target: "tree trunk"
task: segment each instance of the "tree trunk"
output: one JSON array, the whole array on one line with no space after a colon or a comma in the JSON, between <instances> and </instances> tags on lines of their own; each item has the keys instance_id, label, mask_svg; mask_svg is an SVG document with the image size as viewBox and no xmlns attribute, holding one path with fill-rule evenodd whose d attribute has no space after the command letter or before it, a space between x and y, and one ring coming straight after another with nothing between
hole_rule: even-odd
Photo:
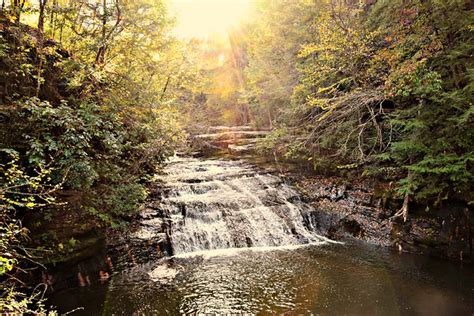
<instances>
[{"instance_id":1,"label":"tree trunk","mask_svg":"<svg viewBox=\"0 0 474 316\"><path fill-rule=\"evenodd\" d=\"M101 45L97 53L96 57L95 64L105 64L105 57L108 46L108 42L114 33L117 29L122 19L121 12L120 4L120 0L115 0L116 20L114 25L110 27L109 31L107 33L107 23L108 15L107 4L107 0L103 0L102 3L103 8L102 23L102 34Z\"/></svg>"},{"instance_id":2,"label":"tree trunk","mask_svg":"<svg viewBox=\"0 0 474 316\"><path fill-rule=\"evenodd\" d=\"M54 41L55 38L56 26L56 18L57 4L57 0L53 0L52 7L51 5L50 21L51 33L51 37Z\"/></svg>"},{"instance_id":3,"label":"tree trunk","mask_svg":"<svg viewBox=\"0 0 474 316\"><path fill-rule=\"evenodd\" d=\"M102 16L102 33L101 44L97 52L95 61L95 65L104 64L105 60L105 56L107 31L106 32L107 24L107 0L102 0L102 5L103 9Z\"/></svg>"},{"instance_id":4,"label":"tree trunk","mask_svg":"<svg viewBox=\"0 0 474 316\"><path fill-rule=\"evenodd\" d=\"M47 0L39 0L40 12L39 10L38 27L39 34L38 41L38 49L39 63L37 71L37 78L36 97L39 97L41 87L42 75L41 77L44 60L43 48L44 44L44 17L45 9L47 2Z\"/></svg>"},{"instance_id":5,"label":"tree trunk","mask_svg":"<svg viewBox=\"0 0 474 316\"><path fill-rule=\"evenodd\" d=\"M15 24L19 24L20 23L21 11L22 6L21 4L21 0L13 0L12 6L11 10L14 17Z\"/></svg>"},{"instance_id":6,"label":"tree trunk","mask_svg":"<svg viewBox=\"0 0 474 316\"><path fill-rule=\"evenodd\" d=\"M170 82L171 76L171 74L169 75L168 76L163 89L162 90L161 96L160 97L160 101L162 101L166 92L167 89Z\"/></svg>"},{"instance_id":7,"label":"tree trunk","mask_svg":"<svg viewBox=\"0 0 474 316\"><path fill-rule=\"evenodd\" d=\"M38 29L40 33L41 40L43 40L44 28L44 21L45 9L47 2L47 0L39 0L39 10L38 25Z\"/></svg>"},{"instance_id":8,"label":"tree trunk","mask_svg":"<svg viewBox=\"0 0 474 316\"><path fill-rule=\"evenodd\" d=\"M389 219L391 220L395 218L402 217L405 223L407 221L408 217L409 208L409 204L410 198L408 193L405 193L403 204L400 210Z\"/></svg>"},{"instance_id":9,"label":"tree trunk","mask_svg":"<svg viewBox=\"0 0 474 316\"><path fill-rule=\"evenodd\" d=\"M409 195L407 194L405 194L404 200L401 211L402 211L402 215L404 222L406 222L408 217L409 203Z\"/></svg>"},{"instance_id":10,"label":"tree trunk","mask_svg":"<svg viewBox=\"0 0 474 316\"><path fill-rule=\"evenodd\" d=\"M271 110L271 108L268 104L267 108L267 112L269 125L269 129L272 130L273 128L273 122Z\"/></svg>"}]
</instances>

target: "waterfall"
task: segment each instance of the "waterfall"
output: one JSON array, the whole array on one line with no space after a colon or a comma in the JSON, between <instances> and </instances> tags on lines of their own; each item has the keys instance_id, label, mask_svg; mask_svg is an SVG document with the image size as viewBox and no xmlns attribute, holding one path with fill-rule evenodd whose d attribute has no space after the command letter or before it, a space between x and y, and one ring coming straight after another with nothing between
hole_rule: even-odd
<instances>
[{"instance_id":1,"label":"waterfall","mask_svg":"<svg viewBox=\"0 0 474 316\"><path fill-rule=\"evenodd\" d=\"M253 167L241 161L221 160L202 160L194 158L175 158L164 168L164 174L158 177L165 186L167 194L161 198L159 207L168 219L168 234L174 255L199 251L230 248L287 246L323 242L328 240L316 234L314 225L308 215L312 208L302 201L296 191L274 175L259 172Z\"/></svg>"}]
</instances>

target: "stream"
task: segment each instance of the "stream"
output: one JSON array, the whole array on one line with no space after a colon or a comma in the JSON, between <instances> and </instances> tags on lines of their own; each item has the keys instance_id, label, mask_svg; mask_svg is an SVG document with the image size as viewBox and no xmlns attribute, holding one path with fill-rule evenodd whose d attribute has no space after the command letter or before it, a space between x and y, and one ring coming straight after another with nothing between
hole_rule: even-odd
<instances>
[{"instance_id":1,"label":"stream","mask_svg":"<svg viewBox=\"0 0 474 316\"><path fill-rule=\"evenodd\" d=\"M242 160L234 160L174 157L157 178L159 196L149 203L141 216L140 224L132 236L127 250L109 260L108 277L100 279L92 274L86 284L72 283L50 295L50 303L63 313L79 308L72 315L135 315L220 314L238 313L259 314L402 315L413 314L436 315L472 315L474 311L474 269L469 265L391 251L359 242L335 242L320 235L311 214L314 210L302 200L297 191L277 175L268 173Z\"/></svg>"}]
</instances>

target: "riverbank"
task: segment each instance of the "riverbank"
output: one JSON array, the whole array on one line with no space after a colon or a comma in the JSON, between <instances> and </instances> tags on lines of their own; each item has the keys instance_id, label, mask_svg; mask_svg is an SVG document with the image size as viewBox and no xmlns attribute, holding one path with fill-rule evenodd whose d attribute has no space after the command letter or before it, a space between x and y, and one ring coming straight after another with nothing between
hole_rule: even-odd
<instances>
[{"instance_id":1,"label":"riverbank","mask_svg":"<svg viewBox=\"0 0 474 316\"><path fill-rule=\"evenodd\" d=\"M250 131L248 127L235 127L229 128L219 127L206 134L192 138L191 144L195 149L194 155L208 157L223 157L227 159L241 159L251 162L263 170L281 176L298 189L307 203L313 206L312 216L317 225L318 232L329 238L337 240L355 239L403 252L414 253L452 260L472 262L473 256L474 230L474 219L470 215L469 207L464 201L443 201L442 206L436 207L411 203L409 215L406 222L400 217L394 217L404 202L394 197L391 191L391 184L375 179L367 179L329 175L318 175L306 161L290 161L275 157L268 157L256 151L259 140L266 135L266 131Z\"/></svg>"},{"instance_id":2,"label":"riverbank","mask_svg":"<svg viewBox=\"0 0 474 316\"><path fill-rule=\"evenodd\" d=\"M375 246L377 240L360 242L356 237L379 236L372 232L359 235L333 229L327 226L336 222L333 218L325 223L321 205L316 205L316 197L325 202L362 204L363 194L355 201L355 192L363 186L330 189L329 179L307 179L310 184L319 183L320 188L305 186L309 191L303 194L302 179L297 173L285 173L281 167L258 165L239 159L176 157L168 162L150 187L149 197L140 214L131 223L127 232L110 231L106 248L89 259L72 265L50 270L46 277L52 281L48 303L62 313L78 308L76 315L132 313L158 314L209 313L285 313L390 314L404 312L426 313L465 314L474 309L472 298L472 270L470 265L417 255L392 251L387 247ZM323 233L345 242L337 244L323 237ZM328 207L327 212L334 211L335 204Z\"/></svg>"},{"instance_id":3,"label":"riverbank","mask_svg":"<svg viewBox=\"0 0 474 316\"><path fill-rule=\"evenodd\" d=\"M464 209L455 205L450 208L427 212L420 208L413 208L406 224L401 218L392 219L400 203L387 195L387 189L373 182L330 176L319 176L312 174L311 170L294 162L275 162L255 153L253 147L247 147L245 152L229 152L226 147L235 143L219 139L222 145L217 152L197 152L195 158L187 156L173 158L148 186L148 197L139 214L129 219L130 223L126 230L108 230L105 243L91 253L83 253L82 259L57 264L44 274L54 292L62 293L70 289L97 287L103 291L109 280L124 272L168 262L177 254L214 249L238 248L257 251L263 245L295 245L307 243L305 235L314 233L349 245L362 243L382 253L390 252L392 256L414 253L420 255L417 260L428 260L432 257L470 262L468 231L460 213ZM257 220L261 211L260 207L268 207L274 210L260 218L268 220L276 214L290 223L288 203L302 215L301 223L293 227L289 236L276 238L272 235L283 233L278 228L272 229L269 223L260 224L270 229L267 234L250 224L250 219ZM243 216L236 216L242 209L249 208L256 211ZM246 138L245 142L255 144L256 140ZM226 133L234 138L236 133Z\"/></svg>"},{"instance_id":4,"label":"riverbank","mask_svg":"<svg viewBox=\"0 0 474 316\"><path fill-rule=\"evenodd\" d=\"M405 223L401 217L397 218L392 217L400 206L398 202L390 199L387 195L386 189L379 184L368 182L350 182L346 179L335 177L307 176L294 175L289 174L288 178L304 195L306 199L315 209L313 215L321 232L330 238L337 240L352 238L401 251L461 261L472 261L472 230L474 225L466 206L459 202L453 202L442 207L429 209L422 205L412 205L410 215Z\"/></svg>"},{"instance_id":5,"label":"riverbank","mask_svg":"<svg viewBox=\"0 0 474 316\"><path fill-rule=\"evenodd\" d=\"M240 159L204 158L181 158L165 168L166 174L161 174L150 184L148 198L139 215L132 219L126 231L108 230L106 242L92 254L79 260L62 263L50 268L44 276L55 294L93 287L103 292L108 282L124 272L128 273L136 269L146 269L175 260L173 255L205 249L236 247L258 252L258 248L245 248L251 246L260 246L259 242L281 244L283 239L274 238L246 225L237 225L234 234L228 224L246 222L241 217L236 223L235 214L239 208L254 203L251 199L257 199L265 205L274 208L286 200L295 205L302 216L302 225L312 232L344 243L349 247L354 244L370 247L372 252L390 253L389 257L404 256L408 253L416 253L412 260L443 262L429 257L447 258L457 261L461 260L455 247L467 247L466 240L461 240L463 231L458 228L458 236L449 237L449 233L456 233L454 223L443 225L444 230L436 236L437 222L423 214L412 214L407 223L390 219L395 210L390 210L381 192L385 192L369 182L356 182L348 183L346 178L311 176L297 168L291 169L291 165L277 165L273 163L255 164ZM214 232L207 224L207 216L213 224L222 221L223 225L217 225L223 230ZM288 236L290 244L307 243L301 239ZM425 235L433 236L434 242L428 243ZM228 219L219 218L221 213L229 215ZM470 258L465 254L461 261L468 262ZM300 235L301 228L293 232ZM281 193L272 193L276 188ZM233 192L223 192L224 188ZM193 226L195 220L201 221ZM260 239L260 235L268 239Z\"/></svg>"}]
</instances>

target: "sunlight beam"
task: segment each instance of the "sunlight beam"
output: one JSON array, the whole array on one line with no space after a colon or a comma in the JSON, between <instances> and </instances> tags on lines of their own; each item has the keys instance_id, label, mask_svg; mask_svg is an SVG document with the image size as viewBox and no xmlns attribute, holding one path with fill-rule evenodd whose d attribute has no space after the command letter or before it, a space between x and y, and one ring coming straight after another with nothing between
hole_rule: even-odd
<instances>
[{"instance_id":1,"label":"sunlight beam","mask_svg":"<svg viewBox=\"0 0 474 316\"><path fill-rule=\"evenodd\" d=\"M205 39L212 35L223 35L229 27L238 25L243 19L248 12L252 0L171 0L170 6L171 12L177 19L177 24L175 28L175 35L182 38L196 38Z\"/></svg>"}]
</instances>

